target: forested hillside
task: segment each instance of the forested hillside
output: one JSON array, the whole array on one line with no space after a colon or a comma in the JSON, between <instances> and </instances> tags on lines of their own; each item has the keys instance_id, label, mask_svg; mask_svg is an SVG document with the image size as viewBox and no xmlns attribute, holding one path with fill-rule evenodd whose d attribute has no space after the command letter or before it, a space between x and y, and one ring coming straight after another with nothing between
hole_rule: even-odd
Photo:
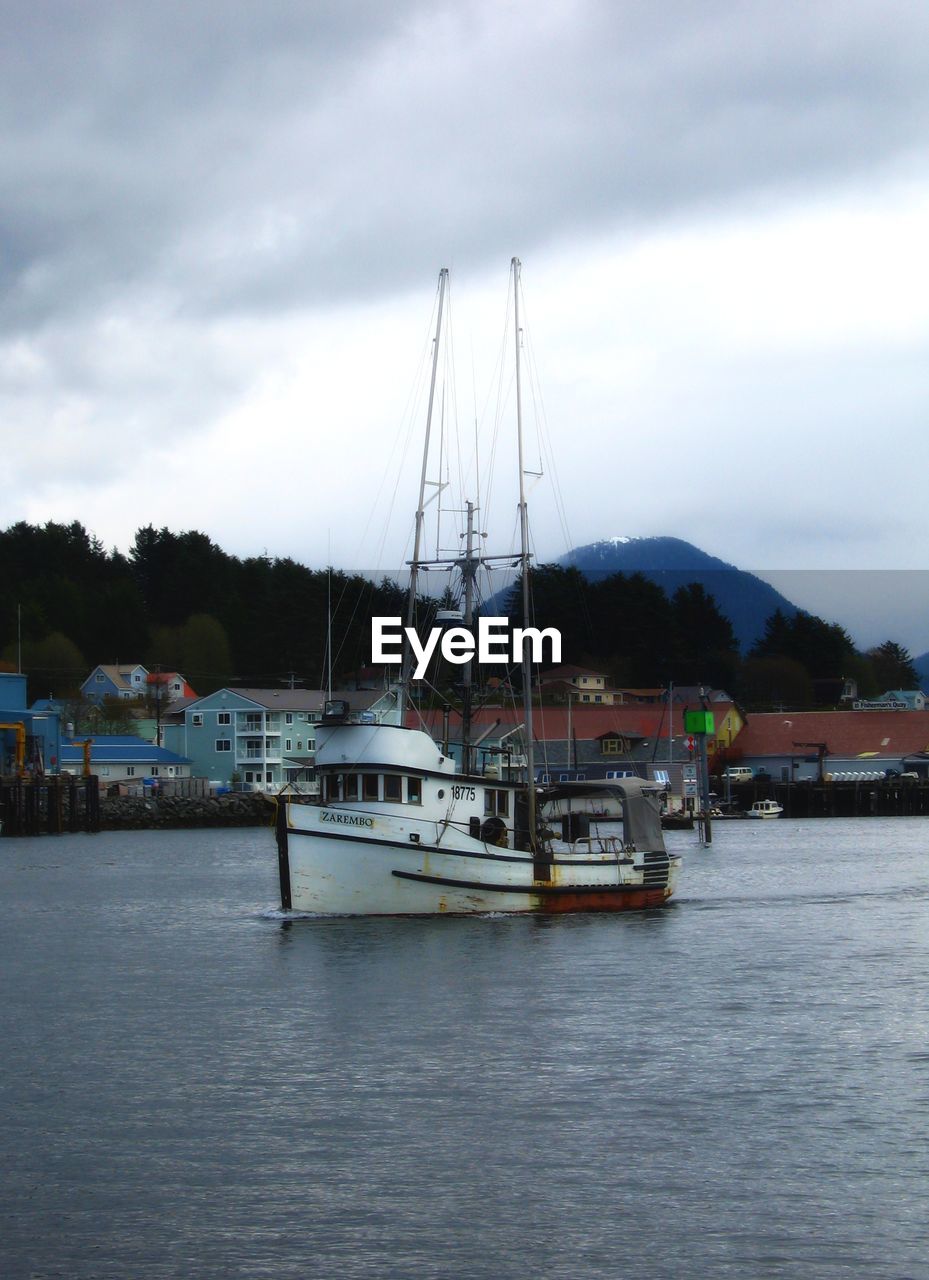
<instances>
[{"instance_id":1,"label":"forested hillside","mask_svg":"<svg viewBox=\"0 0 929 1280\"><path fill-rule=\"evenodd\" d=\"M405 614L405 594L395 582L308 568L289 558L236 558L199 532L139 529L128 555L106 550L80 523L37 526L19 523L0 533L0 650L8 666L17 659L17 625L21 627L23 666L30 678L30 696L70 696L96 663L141 662L151 669L180 670L201 695L231 682L268 686L289 683L318 688L326 685L329 602L331 598L332 666L336 684L370 660L370 617ZM811 706L836 700L828 683L855 678L861 697L918 683L909 654L891 641L862 655L842 627L801 611L790 617L777 610L746 657L740 657L732 625L700 582L678 587L671 596L641 574L613 574L591 580L574 567L542 565L532 573L532 592L536 624L561 630L564 661L595 666L619 686L705 683L728 689L750 707ZM423 601L419 630L429 627L436 601Z\"/></svg>"},{"instance_id":2,"label":"forested hillside","mask_svg":"<svg viewBox=\"0 0 929 1280\"><path fill-rule=\"evenodd\" d=\"M310 569L290 559L232 557L200 532L139 529L128 556L107 550L77 522L67 526L50 523L41 528L19 523L0 533L0 645L7 662L15 658L18 608L21 618L24 669L30 674L30 694L68 695L96 663L142 661L149 669L181 670L201 695L234 679L247 684L272 685L290 680L316 688L325 685L328 603L331 592L333 669L343 675L369 660L371 615L401 613L403 597L393 583L375 585L361 577Z\"/></svg>"}]
</instances>

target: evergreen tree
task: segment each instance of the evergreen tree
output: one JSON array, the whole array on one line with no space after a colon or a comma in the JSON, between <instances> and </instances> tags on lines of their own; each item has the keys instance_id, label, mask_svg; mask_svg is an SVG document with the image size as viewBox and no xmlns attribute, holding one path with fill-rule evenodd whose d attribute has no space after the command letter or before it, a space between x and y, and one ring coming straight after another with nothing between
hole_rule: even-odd
<instances>
[{"instance_id":1,"label":"evergreen tree","mask_svg":"<svg viewBox=\"0 0 929 1280\"><path fill-rule=\"evenodd\" d=\"M870 661L876 686L880 692L892 690L910 690L919 688L919 678L911 656L905 648L893 641L887 640L882 644L867 651L866 657Z\"/></svg>"}]
</instances>

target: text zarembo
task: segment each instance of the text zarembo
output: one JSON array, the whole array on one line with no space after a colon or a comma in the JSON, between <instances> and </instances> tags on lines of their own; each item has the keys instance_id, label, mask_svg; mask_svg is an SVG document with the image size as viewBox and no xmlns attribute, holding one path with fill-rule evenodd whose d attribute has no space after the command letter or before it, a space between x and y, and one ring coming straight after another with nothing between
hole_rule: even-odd
<instances>
[{"instance_id":1,"label":"text zarembo","mask_svg":"<svg viewBox=\"0 0 929 1280\"><path fill-rule=\"evenodd\" d=\"M433 628L422 642L413 627L401 627L401 617L373 617L372 622L372 664L399 664L402 660L401 645L405 634L416 661L412 679L422 679L438 646L444 659L453 664L463 665L476 657L479 664L496 664L509 661L517 662L521 658L524 644L529 643L532 663L542 663L543 641L549 641L551 648L551 665L561 663L561 633L555 628L515 628L509 633L509 619L500 617L483 617L478 620L476 637L465 627Z\"/></svg>"}]
</instances>

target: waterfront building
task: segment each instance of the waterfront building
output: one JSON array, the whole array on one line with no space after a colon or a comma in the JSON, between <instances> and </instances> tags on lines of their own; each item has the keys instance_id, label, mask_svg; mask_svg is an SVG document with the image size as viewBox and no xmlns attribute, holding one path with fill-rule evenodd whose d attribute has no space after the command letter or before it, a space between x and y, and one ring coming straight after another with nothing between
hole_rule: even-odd
<instances>
[{"instance_id":1,"label":"waterfront building","mask_svg":"<svg viewBox=\"0 0 929 1280\"><path fill-rule=\"evenodd\" d=\"M241 688L227 687L167 711L162 728L162 744L191 760L194 776L203 777L219 786L233 786L275 792L288 784L311 795L316 793L315 772L316 727L321 721L325 702L329 696L325 690ZM332 693L332 697L347 700L353 711L370 711L373 716L396 705L393 697L375 689Z\"/></svg>"}]
</instances>

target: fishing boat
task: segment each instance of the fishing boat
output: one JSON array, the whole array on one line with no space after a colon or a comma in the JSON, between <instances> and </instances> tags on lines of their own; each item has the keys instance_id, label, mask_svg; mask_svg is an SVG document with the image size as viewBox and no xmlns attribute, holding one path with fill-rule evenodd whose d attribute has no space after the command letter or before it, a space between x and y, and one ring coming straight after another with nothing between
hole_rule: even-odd
<instances>
[{"instance_id":1,"label":"fishing boat","mask_svg":"<svg viewBox=\"0 0 929 1280\"><path fill-rule=\"evenodd\" d=\"M760 819L772 819L780 817L784 811L782 806L776 801L772 799L756 800L749 810L745 811L745 816L749 818Z\"/></svg>"},{"instance_id":2,"label":"fishing boat","mask_svg":"<svg viewBox=\"0 0 929 1280\"><path fill-rule=\"evenodd\" d=\"M316 762L320 791L316 804L281 796L278 807L277 836L282 909L302 913L352 915L414 915L645 910L662 906L674 892L681 861L664 848L657 787L638 778L602 779L585 783L538 785L535 772L531 690L531 643L527 637L522 646L523 750L511 769L475 769L476 744L470 741L470 662L464 665L460 758L422 729L406 724L413 662L405 647L391 717L352 713L345 700L328 701L316 737ZM438 562L423 558L423 531L432 412L447 271L441 272L432 371L406 619L413 626L419 570ZM514 302L520 546L524 620L529 618L529 542L524 480L520 383L519 260L511 263ZM565 822L560 838L545 823L542 809L566 799L622 807L622 826L602 835L585 824ZM478 566L494 560L513 562L513 554L491 557L476 549L473 503L467 503L466 552L453 560L463 579L463 628L473 626L473 585Z\"/></svg>"}]
</instances>

